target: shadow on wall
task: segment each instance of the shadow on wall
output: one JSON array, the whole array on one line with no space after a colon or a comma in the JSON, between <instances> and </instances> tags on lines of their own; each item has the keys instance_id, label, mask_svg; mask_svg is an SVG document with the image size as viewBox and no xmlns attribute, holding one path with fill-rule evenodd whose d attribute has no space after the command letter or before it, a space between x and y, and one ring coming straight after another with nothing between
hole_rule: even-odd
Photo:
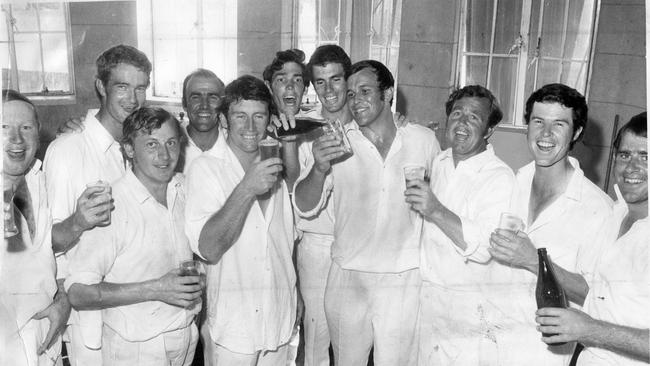
<instances>
[{"instance_id":1,"label":"shadow on wall","mask_svg":"<svg viewBox=\"0 0 650 366\"><path fill-rule=\"evenodd\" d=\"M610 146L612 137L607 135L607 133L600 124L596 122L590 117L582 139L576 143L570 154L578 160L583 171L586 177L603 189L605 189L606 171L610 154Z\"/></svg>"}]
</instances>

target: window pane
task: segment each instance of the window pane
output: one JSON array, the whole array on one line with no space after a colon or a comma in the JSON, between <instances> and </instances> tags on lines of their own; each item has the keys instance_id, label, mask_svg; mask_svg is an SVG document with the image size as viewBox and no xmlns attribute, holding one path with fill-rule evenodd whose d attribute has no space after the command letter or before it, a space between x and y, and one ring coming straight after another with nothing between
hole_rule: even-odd
<instances>
[{"instance_id":1,"label":"window pane","mask_svg":"<svg viewBox=\"0 0 650 366\"><path fill-rule=\"evenodd\" d=\"M7 7L3 5L1 14L0 19L0 42L7 42L9 38L8 39L7 26L7 17L9 16L8 11L4 11L9 7Z\"/></svg>"},{"instance_id":2,"label":"window pane","mask_svg":"<svg viewBox=\"0 0 650 366\"><path fill-rule=\"evenodd\" d=\"M195 40L183 39L185 40L178 39L169 41L163 40L154 41L154 54L153 63L155 68L154 79L154 95L165 97L176 97L180 98L182 94L182 82L185 76L191 71L198 67L196 56L197 56L197 43ZM184 55L184 57L178 57L178 55Z\"/></svg>"},{"instance_id":3,"label":"window pane","mask_svg":"<svg viewBox=\"0 0 650 366\"><path fill-rule=\"evenodd\" d=\"M471 52L490 52L490 44L492 28L492 19L493 7L494 5L492 0L468 0L467 5L467 12L466 51Z\"/></svg>"},{"instance_id":4,"label":"window pane","mask_svg":"<svg viewBox=\"0 0 650 366\"><path fill-rule=\"evenodd\" d=\"M309 58L317 46L317 21L316 0L302 0L298 2L299 9L299 13L297 21L298 23L298 43L297 47L305 52L306 58L309 59Z\"/></svg>"},{"instance_id":5,"label":"window pane","mask_svg":"<svg viewBox=\"0 0 650 366\"><path fill-rule=\"evenodd\" d=\"M40 45L38 34L15 34L15 42L16 56L18 67L18 77L21 92L28 93L41 92L43 88L41 76L42 77Z\"/></svg>"},{"instance_id":6,"label":"window pane","mask_svg":"<svg viewBox=\"0 0 650 366\"><path fill-rule=\"evenodd\" d=\"M202 60L199 60L202 66L215 72L223 81L227 83L237 77L237 0L223 0L221 1L207 3L203 5L202 17L204 26L204 37L201 46L204 50Z\"/></svg>"},{"instance_id":7,"label":"window pane","mask_svg":"<svg viewBox=\"0 0 650 366\"><path fill-rule=\"evenodd\" d=\"M327 1L323 0L319 1L320 7L320 40L321 44L326 43L337 43L339 39L337 31L339 30L339 5L338 1ZM381 31L379 28L377 31Z\"/></svg>"},{"instance_id":8,"label":"window pane","mask_svg":"<svg viewBox=\"0 0 650 366\"><path fill-rule=\"evenodd\" d=\"M569 18L566 41L564 51L564 58L584 60L588 60L590 56L590 50L591 36L593 29L593 25L594 9L595 5L593 1L575 0L571 0L569 7Z\"/></svg>"},{"instance_id":9,"label":"window pane","mask_svg":"<svg viewBox=\"0 0 650 366\"><path fill-rule=\"evenodd\" d=\"M203 42L203 48L208 51L204 52L203 67L211 70L217 74L217 76L227 83L233 80L237 77L237 39L208 39ZM218 50L218 52L214 52L213 50ZM187 73L191 71L190 69Z\"/></svg>"},{"instance_id":10,"label":"window pane","mask_svg":"<svg viewBox=\"0 0 650 366\"><path fill-rule=\"evenodd\" d=\"M559 75L561 71L560 65L560 61L541 59L539 62L539 66L537 78L537 88L550 83L554 83L559 82Z\"/></svg>"},{"instance_id":11,"label":"window pane","mask_svg":"<svg viewBox=\"0 0 650 366\"><path fill-rule=\"evenodd\" d=\"M66 27L65 22L65 17L64 8L62 3L39 3L38 8L39 6L40 25L42 31L65 31Z\"/></svg>"},{"instance_id":12,"label":"window pane","mask_svg":"<svg viewBox=\"0 0 650 366\"><path fill-rule=\"evenodd\" d=\"M516 72L517 60L514 58L494 57L492 61L492 70L490 78L489 88L499 100L504 114L503 121L506 122L514 122L520 119L513 116L516 87Z\"/></svg>"},{"instance_id":13,"label":"window pane","mask_svg":"<svg viewBox=\"0 0 650 366\"><path fill-rule=\"evenodd\" d=\"M495 29L494 53L508 54L519 37L520 29L522 6L522 0L499 0L498 5ZM493 14L489 14L490 19ZM487 13L484 17L488 17Z\"/></svg>"},{"instance_id":14,"label":"window pane","mask_svg":"<svg viewBox=\"0 0 650 366\"><path fill-rule=\"evenodd\" d=\"M485 86L487 85L487 77L488 57L484 56L467 56L467 65L466 74L465 85L470 85L477 84Z\"/></svg>"},{"instance_id":15,"label":"window pane","mask_svg":"<svg viewBox=\"0 0 650 366\"><path fill-rule=\"evenodd\" d=\"M11 5L12 10L12 14L15 20L14 31L19 32L38 31L38 24L36 16L36 5L32 3L24 3L22 4L18 3Z\"/></svg>"},{"instance_id":16,"label":"window pane","mask_svg":"<svg viewBox=\"0 0 650 366\"><path fill-rule=\"evenodd\" d=\"M57 91L70 92L70 80L68 66L68 52L66 35L62 33L48 33L42 35L43 56L45 76L45 86L50 92Z\"/></svg>"},{"instance_id":17,"label":"window pane","mask_svg":"<svg viewBox=\"0 0 650 366\"><path fill-rule=\"evenodd\" d=\"M562 69L562 74L560 82L574 87L579 91L584 94L585 90L587 74L587 70L588 66L587 62L563 62Z\"/></svg>"},{"instance_id":18,"label":"window pane","mask_svg":"<svg viewBox=\"0 0 650 366\"><path fill-rule=\"evenodd\" d=\"M542 56L553 57L562 57L562 47L561 49L565 14L565 6L566 0L557 0L555 1L545 1L544 3L542 29L541 54Z\"/></svg>"}]
</instances>

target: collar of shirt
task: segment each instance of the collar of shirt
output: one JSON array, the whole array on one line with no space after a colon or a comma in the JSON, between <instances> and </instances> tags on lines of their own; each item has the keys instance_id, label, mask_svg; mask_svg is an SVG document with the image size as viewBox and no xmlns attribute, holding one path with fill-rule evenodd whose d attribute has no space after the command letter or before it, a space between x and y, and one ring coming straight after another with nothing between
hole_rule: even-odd
<instances>
[{"instance_id":1,"label":"collar of shirt","mask_svg":"<svg viewBox=\"0 0 650 366\"><path fill-rule=\"evenodd\" d=\"M154 199L150 192L148 190L140 181L131 170L128 170L125 175L124 179L132 189L132 193L139 204L143 204L150 199ZM167 205L169 210L173 209L176 198L179 192L182 188L182 183L183 179L181 174L179 172L173 176L171 181L168 183L166 195L167 197Z\"/></svg>"},{"instance_id":2,"label":"collar of shirt","mask_svg":"<svg viewBox=\"0 0 650 366\"><path fill-rule=\"evenodd\" d=\"M584 174L577 159L569 156L568 160L574 169L572 175L565 191L562 196L575 201L580 201L582 197L583 183ZM535 163L534 161L519 169L517 175L520 179L521 182L525 182L526 184L520 187L527 187L527 197L529 197L535 170Z\"/></svg>"},{"instance_id":3,"label":"collar of shirt","mask_svg":"<svg viewBox=\"0 0 650 366\"><path fill-rule=\"evenodd\" d=\"M189 121L182 120L181 125L181 129L185 136L186 136L188 145L193 147L199 151L212 153L214 151L217 144L216 141L214 146L208 150L202 151L199 146L195 143L189 133L188 129L189 125ZM219 133L217 141L221 140L222 138L226 138L228 134L228 130L220 125L217 126Z\"/></svg>"},{"instance_id":4,"label":"collar of shirt","mask_svg":"<svg viewBox=\"0 0 650 366\"><path fill-rule=\"evenodd\" d=\"M484 151L465 160L459 162L456 169L462 169L470 172L474 172L479 173L487 164L487 163L493 160L495 155L493 149L492 145L488 144L485 151ZM449 148L444 151L440 153L438 160L442 162L449 159L453 159L453 153L451 148Z\"/></svg>"},{"instance_id":5,"label":"collar of shirt","mask_svg":"<svg viewBox=\"0 0 650 366\"><path fill-rule=\"evenodd\" d=\"M96 115L99 111L96 109L92 109L87 111L87 115L84 122L85 129L88 133L89 138L94 141L101 151L107 152L115 144L119 149L119 144L103 125L97 120Z\"/></svg>"}]
</instances>

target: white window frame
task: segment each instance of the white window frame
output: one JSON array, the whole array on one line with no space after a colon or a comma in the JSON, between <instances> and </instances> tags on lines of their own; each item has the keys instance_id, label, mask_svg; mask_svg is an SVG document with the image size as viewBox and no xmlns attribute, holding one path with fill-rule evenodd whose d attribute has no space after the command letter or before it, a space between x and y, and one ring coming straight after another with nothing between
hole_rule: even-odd
<instances>
[{"instance_id":1,"label":"white window frame","mask_svg":"<svg viewBox=\"0 0 650 366\"><path fill-rule=\"evenodd\" d=\"M154 83L156 70L156 66L154 62L154 43L153 30L152 5L155 0L136 0L137 31L138 49L145 53L152 63L152 74L150 79L151 85L147 88L146 95L147 101L156 102L177 106L181 106L182 90L178 97L174 97L158 96L154 95ZM196 56L199 61L197 67L204 67L203 62L203 49L200 45ZM199 7L196 12L201 13L201 7L205 5L202 1L198 1ZM203 34L196 37L196 42L200 44ZM179 84L184 80L178 80ZM212 70L217 73L219 70Z\"/></svg>"},{"instance_id":2,"label":"white window frame","mask_svg":"<svg viewBox=\"0 0 650 366\"><path fill-rule=\"evenodd\" d=\"M494 52L495 25L499 0L494 0L490 44L490 52L466 52L466 42L467 0L462 0L459 4L459 27L458 32L459 38L456 79L455 84L457 88L465 85L466 77L466 56L488 56L488 63L486 79L488 90L491 77L493 56L515 58L517 59L517 69L516 82L513 121L502 121L497 127L508 129L526 129L523 119L525 104L528 96L524 94L529 55L537 51L537 45L528 45L532 12L532 0L522 0L522 13L520 25L520 35L513 45L511 50L517 50L517 54L500 54ZM572 61L587 62L587 73L584 87L580 86L573 86L578 90L588 99L589 90L595 47L601 1L596 0L590 43L589 59L585 61L581 60L568 60ZM541 34L543 11L543 6L540 10L537 34ZM566 38L566 31L568 16L564 16L563 43ZM537 81L538 68L535 67L535 84ZM562 58L543 57L546 59L567 60ZM566 9L569 5L569 0L565 4ZM534 62L539 62L537 56ZM534 88L540 88L537 84ZM565 15L569 12L565 11Z\"/></svg>"},{"instance_id":3,"label":"white window frame","mask_svg":"<svg viewBox=\"0 0 650 366\"><path fill-rule=\"evenodd\" d=\"M18 61L16 55L14 37L14 33L35 33L39 35L41 60L43 59L42 41L41 34L50 33L63 33L60 31L44 31L40 30L40 23L37 11L37 23L39 26L39 31L23 31L15 32L12 22L11 10L11 6L17 2L8 1L2 4L2 15L4 19L8 37L10 68L9 75L10 85L3 85L4 88L9 87L20 92L26 96L34 103L38 105L48 105L71 104L76 103L73 50L71 35L71 27L69 11L69 3L66 1L57 1L62 4L65 21L66 49L68 60L68 75L70 86L70 91L63 93L53 93L53 94L41 92L36 93L32 92L21 92L18 74ZM41 71L44 67L43 62L41 61ZM41 2L34 1L35 5Z\"/></svg>"}]
</instances>

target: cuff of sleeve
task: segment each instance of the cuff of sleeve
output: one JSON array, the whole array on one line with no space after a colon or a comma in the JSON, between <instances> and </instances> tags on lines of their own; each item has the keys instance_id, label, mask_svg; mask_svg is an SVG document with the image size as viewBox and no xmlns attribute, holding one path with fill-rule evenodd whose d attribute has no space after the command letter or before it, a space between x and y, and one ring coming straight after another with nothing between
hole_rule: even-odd
<instances>
[{"instance_id":1,"label":"cuff of sleeve","mask_svg":"<svg viewBox=\"0 0 650 366\"><path fill-rule=\"evenodd\" d=\"M484 263L491 259L486 247L481 248L481 243L487 241L481 239L488 239L486 238L482 238L480 226L475 222L469 219L460 216L464 240L467 245L466 249L462 250L456 246L453 246L459 254L469 260L481 263Z\"/></svg>"},{"instance_id":2,"label":"cuff of sleeve","mask_svg":"<svg viewBox=\"0 0 650 366\"><path fill-rule=\"evenodd\" d=\"M96 284L101 282L102 276L97 273L93 272L76 272L76 273L68 275L65 280L64 285L64 289L68 292L73 283L78 283L88 285Z\"/></svg>"},{"instance_id":3,"label":"cuff of sleeve","mask_svg":"<svg viewBox=\"0 0 650 366\"><path fill-rule=\"evenodd\" d=\"M316 206L310 210L306 211L301 211L295 202L296 195L295 190L298 185L306 176L299 178L294 185L292 193L293 201L294 208L296 213L302 218L311 218L317 216L322 209L325 205L327 196L327 189L326 191L327 182L331 178L328 176L325 178L326 182L325 182L318 202Z\"/></svg>"}]
</instances>

